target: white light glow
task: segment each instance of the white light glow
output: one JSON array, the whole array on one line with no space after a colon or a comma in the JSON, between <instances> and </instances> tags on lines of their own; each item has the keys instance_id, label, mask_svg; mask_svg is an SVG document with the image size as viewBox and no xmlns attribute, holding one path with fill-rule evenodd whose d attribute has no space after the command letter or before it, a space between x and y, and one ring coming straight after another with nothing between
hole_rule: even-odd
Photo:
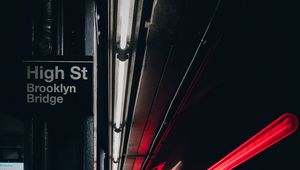
<instances>
[{"instance_id":1,"label":"white light glow","mask_svg":"<svg viewBox=\"0 0 300 170\"><path fill-rule=\"evenodd\" d=\"M181 170L182 169L182 165L183 165L182 161L180 161L170 170Z\"/></svg>"},{"instance_id":2,"label":"white light glow","mask_svg":"<svg viewBox=\"0 0 300 170\"><path fill-rule=\"evenodd\" d=\"M125 61L123 61L117 60L118 67L117 76L117 87L115 96L116 96L115 104L114 119L115 128L119 129L121 126L123 114L122 115L123 111L124 95L124 94L126 82L126 66L127 62Z\"/></svg>"},{"instance_id":3,"label":"white light glow","mask_svg":"<svg viewBox=\"0 0 300 170\"><path fill-rule=\"evenodd\" d=\"M118 161L119 157L120 157L120 153L121 139L121 133L113 132L113 148L112 148L113 150L113 154L112 158L115 162Z\"/></svg>"},{"instance_id":4,"label":"white light glow","mask_svg":"<svg viewBox=\"0 0 300 170\"><path fill-rule=\"evenodd\" d=\"M118 170L118 163L112 163L112 170Z\"/></svg>"},{"instance_id":5,"label":"white light glow","mask_svg":"<svg viewBox=\"0 0 300 170\"><path fill-rule=\"evenodd\" d=\"M120 19L119 23L121 24L120 27L120 48L125 50L127 42L128 28L129 22L130 4L130 0L120 0Z\"/></svg>"}]
</instances>

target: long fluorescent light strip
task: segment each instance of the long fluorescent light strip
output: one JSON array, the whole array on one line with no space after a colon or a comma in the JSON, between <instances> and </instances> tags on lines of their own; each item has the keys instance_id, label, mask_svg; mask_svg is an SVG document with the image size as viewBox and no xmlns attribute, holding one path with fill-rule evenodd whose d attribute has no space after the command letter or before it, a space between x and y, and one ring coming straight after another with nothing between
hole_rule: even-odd
<instances>
[{"instance_id":1,"label":"long fluorescent light strip","mask_svg":"<svg viewBox=\"0 0 300 170\"><path fill-rule=\"evenodd\" d=\"M290 113L286 113L274 121L255 135L248 140L233 151L207 170L230 170L234 168L253 157L271 146L285 138L290 135L297 130L298 126L298 121L297 117Z\"/></svg>"},{"instance_id":2,"label":"long fluorescent light strip","mask_svg":"<svg viewBox=\"0 0 300 170\"><path fill-rule=\"evenodd\" d=\"M130 0L120 0L120 25L121 23L120 30L120 47L121 49L125 49L127 44L128 27L129 23L130 4Z\"/></svg>"},{"instance_id":3,"label":"long fluorescent light strip","mask_svg":"<svg viewBox=\"0 0 300 170\"><path fill-rule=\"evenodd\" d=\"M120 129L121 127L123 116L123 109L124 94L126 82L126 61L123 61L117 60L118 67L117 80L117 85L116 94L115 92L116 99L114 115L113 120L114 118L114 125L116 129ZM126 48L127 44L128 29L129 21L130 4L130 0L120 0L120 10L119 14L120 18L119 23L121 24L120 27L120 47L123 51ZM120 157L121 139L121 137L122 133L120 132L113 131L113 153L112 160L113 158L112 166L112 170L118 170L118 166L119 164L115 162L118 161Z\"/></svg>"}]
</instances>

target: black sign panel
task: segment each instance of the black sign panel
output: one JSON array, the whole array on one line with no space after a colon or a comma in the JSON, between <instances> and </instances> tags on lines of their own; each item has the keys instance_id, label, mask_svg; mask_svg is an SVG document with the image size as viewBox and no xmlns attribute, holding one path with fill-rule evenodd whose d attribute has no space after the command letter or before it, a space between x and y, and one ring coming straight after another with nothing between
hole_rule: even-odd
<instances>
[{"instance_id":1,"label":"black sign panel","mask_svg":"<svg viewBox=\"0 0 300 170\"><path fill-rule=\"evenodd\" d=\"M51 57L51 59L36 60L25 60L23 61L25 72L24 70L25 85L24 89L25 91L24 100L26 107L26 112L33 114L40 114L48 116L55 115L53 116L66 115L92 114L93 102L93 62L92 57L81 57L87 60L76 60L64 57Z\"/></svg>"}]
</instances>

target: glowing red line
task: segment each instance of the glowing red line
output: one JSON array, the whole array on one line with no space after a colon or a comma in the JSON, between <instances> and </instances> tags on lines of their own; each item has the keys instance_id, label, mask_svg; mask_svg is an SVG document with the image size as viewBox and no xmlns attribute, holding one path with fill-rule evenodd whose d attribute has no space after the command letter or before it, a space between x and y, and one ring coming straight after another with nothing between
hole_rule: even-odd
<instances>
[{"instance_id":1,"label":"glowing red line","mask_svg":"<svg viewBox=\"0 0 300 170\"><path fill-rule=\"evenodd\" d=\"M152 169L153 170L163 170L164 166L165 166L166 162L164 162L160 164Z\"/></svg>"},{"instance_id":2,"label":"glowing red line","mask_svg":"<svg viewBox=\"0 0 300 170\"><path fill-rule=\"evenodd\" d=\"M234 168L253 157L271 146L285 138L290 135L297 130L298 126L298 121L297 117L290 113L286 113L274 121L255 135L248 140L215 164L207 170L230 170Z\"/></svg>"}]
</instances>

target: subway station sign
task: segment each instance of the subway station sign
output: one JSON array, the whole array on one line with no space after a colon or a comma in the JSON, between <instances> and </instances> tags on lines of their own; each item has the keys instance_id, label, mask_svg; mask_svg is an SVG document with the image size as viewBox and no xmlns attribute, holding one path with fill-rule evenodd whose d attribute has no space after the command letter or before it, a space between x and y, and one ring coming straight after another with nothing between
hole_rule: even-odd
<instances>
[{"instance_id":1,"label":"subway station sign","mask_svg":"<svg viewBox=\"0 0 300 170\"><path fill-rule=\"evenodd\" d=\"M24 60L23 63L25 71L24 72L25 83L24 90L25 90L24 101L26 105L27 111L39 114L63 114L67 112L71 114L74 113L83 113L90 114L92 113L93 99L93 62L92 57L87 56L83 57L85 60L79 60L76 58L58 56L42 60L38 59L30 60Z\"/></svg>"}]
</instances>

